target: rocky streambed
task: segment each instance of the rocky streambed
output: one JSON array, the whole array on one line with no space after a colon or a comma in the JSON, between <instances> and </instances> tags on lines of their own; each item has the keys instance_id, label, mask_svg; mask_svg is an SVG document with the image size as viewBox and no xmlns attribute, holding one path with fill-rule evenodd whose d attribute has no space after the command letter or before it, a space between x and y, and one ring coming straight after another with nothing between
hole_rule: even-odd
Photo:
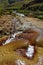
<instances>
[{"instance_id":1,"label":"rocky streambed","mask_svg":"<svg viewBox=\"0 0 43 65\"><path fill-rule=\"evenodd\" d=\"M10 35L17 31L22 31L31 27L32 26L31 22L26 21L24 20L25 21L21 20L21 18L19 16L15 17L14 17L10 15L4 15L0 17L0 37L4 36L5 35ZM24 18L22 18L22 19L23 19Z\"/></svg>"},{"instance_id":2,"label":"rocky streambed","mask_svg":"<svg viewBox=\"0 0 43 65\"><path fill-rule=\"evenodd\" d=\"M40 28L32 24L31 22L27 20L23 17L18 16L14 17L13 17L10 15L5 15L1 17L0 20L0 65L43 65L43 28Z\"/></svg>"},{"instance_id":3,"label":"rocky streambed","mask_svg":"<svg viewBox=\"0 0 43 65\"><path fill-rule=\"evenodd\" d=\"M30 31L32 32L31 30L34 30L34 31L38 32L39 36L38 36L38 39L36 39L38 41L40 38L43 38L43 28L39 28L31 23L31 22L25 19L25 17L22 17L22 16L16 16L16 17L13 17L12 15L3 15L3 16L1 16L1 18L0 18L0 39L1 37L7 36L9 37L8 40L5 42L5 44L11 41L15 38L15 36L21 33L24 31L28 29ZM30 35L31 36L32 34ZM30 34L30 33L29 33ZM26 35L26 34L25 34ZM34 36L34 35L33 35ZM6 39L5 39L6 40ZM0 42L1 43L1 42Z\"/></svg>"}]
</instances>

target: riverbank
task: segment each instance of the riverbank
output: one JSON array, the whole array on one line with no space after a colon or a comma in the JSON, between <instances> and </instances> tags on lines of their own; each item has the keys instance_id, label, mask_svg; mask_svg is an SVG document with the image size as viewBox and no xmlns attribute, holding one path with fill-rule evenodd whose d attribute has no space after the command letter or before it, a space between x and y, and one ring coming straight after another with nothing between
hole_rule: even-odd
<instances>
[{"instance_id":1,"label":"riverbank","mask_svg":"<svg viewBox=\"0 0 43 65\"><path fill-rule=\"evenodd\" d=\"M16 17L11 15L4 15L0 17L0 37L2 37L3 35L11 35L13 33L17 31L22 31L29 28L32 28L33 27L33 28L36 28L36 27L43 30L43 20L37 19L37 18L33 18L33 17L27 17L24 14L16 15ZM18 13L19 14L19 13ZM23 15L24 15L24 16Z\"/></svg>"},{"instance_id":2,"label":"riverbank","mask_svg":"<svg viewBox=\"0 0 43 65\"><path fill-rule=\"evenodd\" d=\"M22 22L25 21L31 22L33 25L39 28L42 28L43 30L43 20L37 19L39 18L29 17L20 17L20 18Z\"/></svg>"},{"instance_id":3,"label":"riverbank","mask_svg":"<svg viewBox=\"0 0 43 65\"><path fill-rule=\"evenodd\" d=\"M31 23L39 28L42 28L43 30L43 20L41 20L37 18L30 17L26 17L25 19L31 22Z\"/></svg>"}]
</instances>

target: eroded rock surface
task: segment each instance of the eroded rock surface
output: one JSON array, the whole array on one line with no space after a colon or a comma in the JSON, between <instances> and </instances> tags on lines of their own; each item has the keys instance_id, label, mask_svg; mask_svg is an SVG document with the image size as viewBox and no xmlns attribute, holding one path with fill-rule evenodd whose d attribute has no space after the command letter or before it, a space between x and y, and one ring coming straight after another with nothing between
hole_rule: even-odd
<instances>
[{"instance_id":1,"label":"eroded rock surface","mask_svg":"<svg viewBox=\"0 0 43 65\"><path fill-rule=\"evenodd\" d=\"M9 35L14 32L15 28L14 30L14 23L12 22L12 18L13 19L11 15L3 15L2 17L1 15L0 22L0 37L2 37L4 35Z\"/></svg>"}]
</instances>

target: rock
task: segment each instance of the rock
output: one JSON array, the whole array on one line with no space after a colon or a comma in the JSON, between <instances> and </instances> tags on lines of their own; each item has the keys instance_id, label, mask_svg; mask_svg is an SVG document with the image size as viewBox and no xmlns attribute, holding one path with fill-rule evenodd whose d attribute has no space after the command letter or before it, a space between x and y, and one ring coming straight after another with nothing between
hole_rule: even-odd
<instances>
[{"instance_id":1,"label":"rock","mask_svg":"<svg viewBox=\"0 0 43 65\"><path fill-rule=\"evenodd\" d=\"M15 30L15 25L12 21L12 16L11 15L7 16L9 15L3 15L0 19L0 37L4 35L8 35L12 34Z\"/></svg>"},{"instance_id":2,"label":"rock","mask_svg":"<svg viewBox=\"0 0 43 65\"><path fill-rule=\"evenodd\" d=\"M22 29L25 30L32 27L32 26L31 22L24 22L22 26Z\"/></svg>"},{"instance_id":3,"label":"rock","mask_svg":"<svg viewBox=\"0 0 43 65\"><path fill-rule=\"evenodd\" d=\"M26 20L23 21L18 18L16 20L15 17L13 21L15 25L15 29L20 31L21 29L22 31L32 27L32 26L31 22L25 21Z\"/></svg>"},{"instance_id":4,"label":"rock","mask_svg":"<svg viewBox=\"0 0 43 65\"><path fill-rule=\"evenodd\" d=\"M21 21L18 19L14 18L13 21L15 25L15 29L17 30L21 30L22 26Z\"/></svg>"},{"instance_id":5,"label":"rock","mask_svg":"<svg viewBox=\"0 0 43 65\"><path fill-rule=\"evenodd\" d=\"M39 45L37 46L43 47L43 38L39 38L41 39L36 40L36 45Z\"/></svg>"},{"instance_id":6,"label":"rock","mask_svg":"<svg viewBox=\"0 0 43 65\"><path fill-rule=\"evenodd\" d=\"M11 43L4 46L0 46L0 65L18 65L19 62L19 65L21 64L22 65L43 65L43 48L41 47L37 47L36 50L38 52L35 53L33 58L31 59L29 59L18 54L17 54L16 50L20 48L23 48L28 46L28 41L24 40L18 40L11 42ZM6 52L6 50L7 50L7 51Z\"/></svg>"},{"instance_id":7,"label":"rock","mask_svg":"<svg viewBox=\"0 0 43 65\"><path fill-rule=\"evenodd\" d=\"M31 28L24 30L23 33L31 33L36 32Z\"/></svg>"},{"instance_id":8,"label":"rock","mask_svg":"<svg viewBox=\"0 0 43 65\"><path fill-rule=\"evenodd\" d=\"M33 30L36 30L38 33L39 34L36 39L36 45L42 47L43 47L43 29L41 28L36 27L34 28L33 26Z\"/></svg>"},{"instance_id":9,"label":"rock","mask_svg":"<svg viewBox=\"0 0 43 65\"><path fill-rule=\"evenodd\" d=\"M2 26L1 28L0 26L0 33L3 29Z\"/></svg>"},{"instance_id":10,"label":"rock","mask_svg":"<svg viewBox=\"0 0 43 65\"><path fill-rule=\"evenodd\" d=\"M24 32L20 34L16 35L16 38L20 38L18 39L22 38L28 40L30 40L28 41L32 44L34 44L34 42L35 42L38 35L38 32L31 30L32 31L27 30L29 31L26 30L26 33Z\"/></svg>"},{"instance_id":11,"label":"rock","mask_svg":"<svg viewBox=\"0 0 43 65\"><path fill-rule=\"evenodd\" d=\"M0 38L0 46L4 44L3 43L8 39L8 36L2 36L4 37Z\"/></svg>"},{"instance_id":12,"label":"rock","mask_svg":"<svg viewBox=\"0 0 43 65\"><path fill-rule=\"evenodd\" d=\"M41 31L39 35L36 40L36 44L41 47L43 47L43 31L39 30Z\"/></svg>"}]
</instances>

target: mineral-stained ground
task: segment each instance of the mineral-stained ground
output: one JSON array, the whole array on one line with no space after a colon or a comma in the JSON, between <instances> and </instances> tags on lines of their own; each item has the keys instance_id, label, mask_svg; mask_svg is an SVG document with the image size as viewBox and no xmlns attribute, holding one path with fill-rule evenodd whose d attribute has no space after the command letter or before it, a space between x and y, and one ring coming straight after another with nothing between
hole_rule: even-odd
<instances>
[{"instance_id":1,"label":"mineral-stained ground","mask_svg":"<svg viewBox=\"0 0 43 65\"><path fill-rule=\"evenodd\" d=\"M14 25L12 21L13 17L10 15L4 15L0 17L0 37L2 37L4 35L8 35L14 32Z\"/></svg>"}]
</instances>

